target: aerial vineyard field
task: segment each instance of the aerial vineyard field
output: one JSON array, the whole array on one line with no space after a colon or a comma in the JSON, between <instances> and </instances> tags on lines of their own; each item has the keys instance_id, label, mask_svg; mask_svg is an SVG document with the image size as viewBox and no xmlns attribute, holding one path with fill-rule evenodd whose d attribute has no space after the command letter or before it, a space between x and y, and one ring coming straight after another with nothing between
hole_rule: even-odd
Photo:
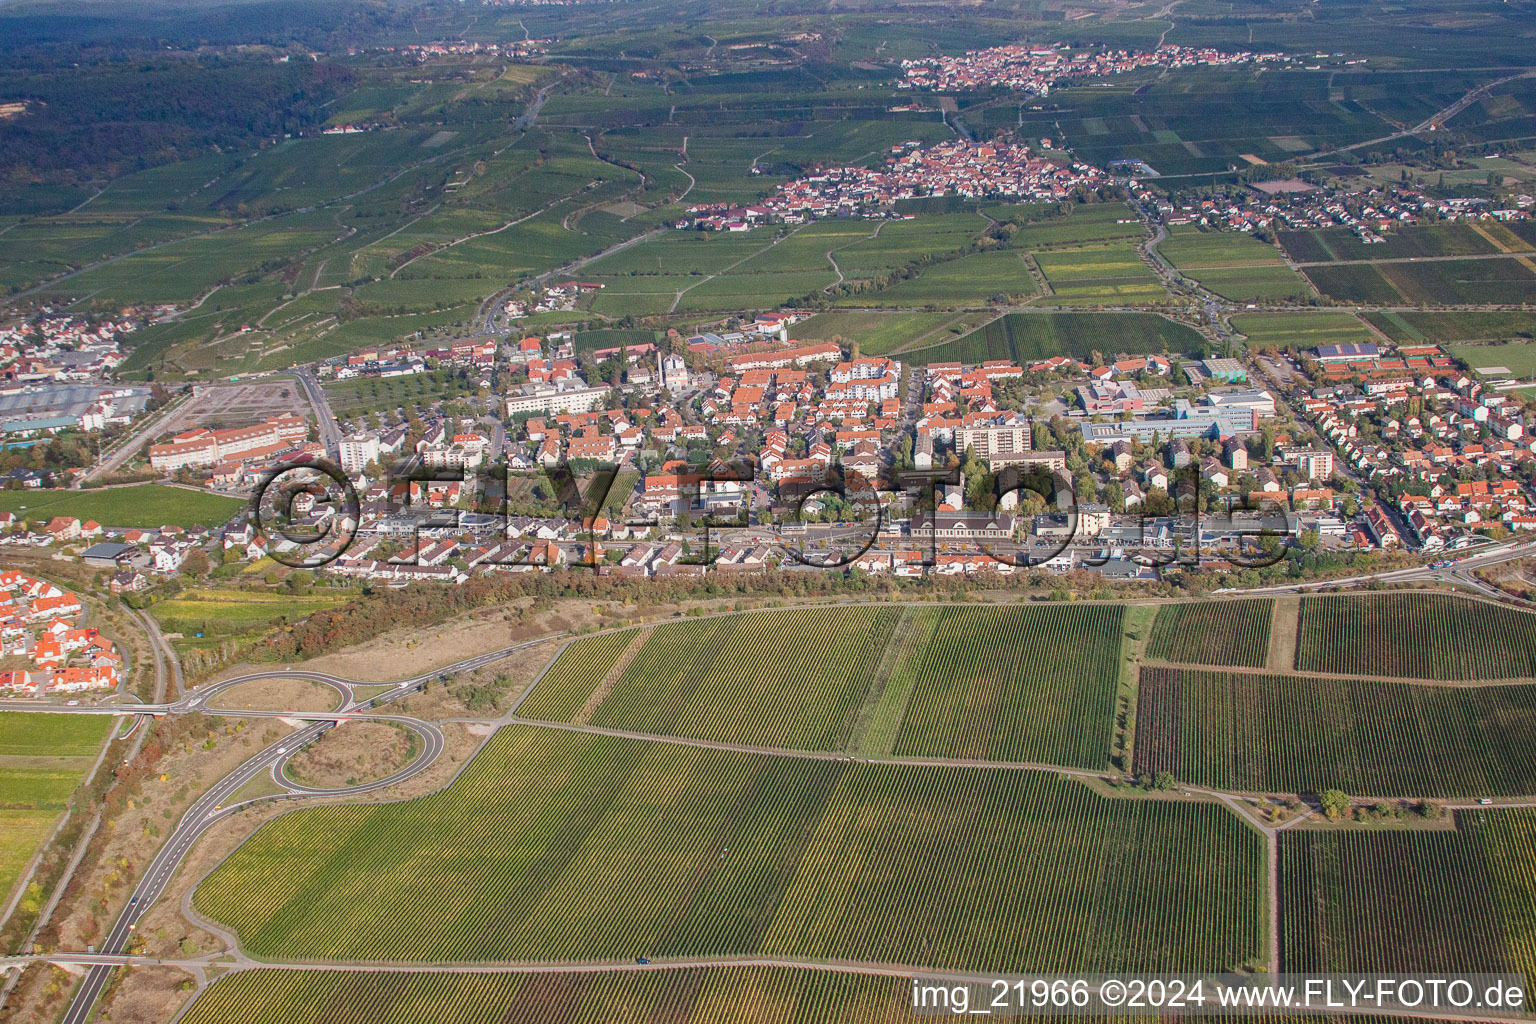
<instances>
[{"instance_id":1,"label":"aerial vineyard field","mask_svg":"<svg viewBox=\"0 0 1536 1024\"><path fill-rule=\"evenodd\" d=\"M895 663L887 688L910 693L892 751L898 755L1041 762L1086 767L1103 767L1109 756L1113 727L1115 687L1119 677L1124 609L1118 605L1036 606L1032 607L913 609L914 621Z\"/></svg>"},{"instance_id":2,"label":"aerial vineyard field","mask_svg":"<svg viewBox=\"0 0 1536 1024\"><path fill-rule=\"evenodd\" d=\"M1106 798L1052 772L880 764L752 754L515 725L504 727L447 791L411 802L307 809L286 814L260 829L196 889L199 910L238 929L243 947L258 957L444 960L536 959L575 960L764 954L977 969L1209 969L1238 966L1261 955L1262 842L1218 803Z\"/></svg>"},{"instance_id":3,"label":"aerial vineyard field","mask_svg":"<svg viewBox=\"0 0 1536 1024\"><path fill-rule=\"evenodd\" d=\"M803 1022L847 1021L862 1024L897 1024L911 1020L909 983L906 978L799 968L743 967L573 973L434 974L250 970L226 978L211 988L184 1019L185 1024L333 1024L366 1020L374 1024L508 1024L515 1021L559 1024L755 1024L766 1019Z\"/></svg>"},{"instance_id":4,"label":"aerial vineyard field","mask_svg":"<svg viewBox=\"0 0 1536 1024\"><path fill-rule=\"evenodd\" d=\"M850 608L845 607L741 614L658 625L589 718L594 725L660 734L773 746L831 750L842 747L901 612L895 608ZM591 678L588 693L603 677L599 672Z\"/></svg>"},{"instance_id":5,"label":"aerial vineyard field","mask_svg":"<svg viewBox=\"0 0 1536 1024\"><path fill-rule=\"evenodd\" d=\"M1382 594L1361 596L1308 597L1301 600L1296 667L1301 670L1448 680L1536 677L1536 615L1472 599L1426 594Z\"/></svg>"},{"instance_id":6,"label":"aerial vineyard field","mask_svg":"<svg viewBox=\"0 0 1536 1024\"><path fill-rule=\"evenodd\" d=\"M1536 819L1529 810L1480 810L1456 814L1456 831L1287 831L1279 837L1282 969L1288 971L1350 971L1383 972L1437 970L1453 962L1466 971L1529 971L1533 963L1532 926L1536 923L1536 895L1532 880Z\"/></svg>"},{"instance_id":7,"label":"aerial vineyard field","mask_svg":"<svg viewBox=\"0 0 1536 1024\"><path fill-rule=\"evenodd\" d=\"M537 720L572 721L585 707L591 724L610 728L785 748L835 751L853 747L867 754L937 756L1102 766L1108 755L1120 654L1122 609L1112 606L1026 606L993 608L945 607L822 609L752 613L664 624L656 627L607 693L595 692L627 642L594 637L571 646L532 692L519 713ZM865 716L868 731L854 735Z\"/></svg>"},{"instance_id":8,"label":"aerial vineyard field","mask_svg":"<svg viewBox=\"0 0 1536 1024\"><path fill-rule=\"evenodd\" d=\"M1263 667L1267 661L1273 605L1268 599L1238 601L1171 604L1159 608L1152 629L1147 650L1147 657L1179 663Z\"/></svg>"},{"instance_id":9,"label":"aerial vineyard field","mask_svg":"<svg viewBox=\"0 0 1536 1024\"><path fill-rule=\"evenodd\" d=\"M1536 726L1536 684L1463 687L1146 667L1141 670L1135 750L1138 771L1169 771L1183 781L1230 790L1307 793L1335 787L1356 795L1435 797L1526 794L1536 792L1536 749L1528 740Z\"/></svg>"},{"instance_id":10,"label":"aerial vineyard field","mask_svg":"<svg viewBox=\"0 0 1536 1024\"><path fill-rule=\"evenodd\" d=\"M610 670L637 634L639 629L628 629L576 639L564 649L518 709L524 716L544 720L569 721L577 714L596 686Z\"/></svg>"}]
</instances>

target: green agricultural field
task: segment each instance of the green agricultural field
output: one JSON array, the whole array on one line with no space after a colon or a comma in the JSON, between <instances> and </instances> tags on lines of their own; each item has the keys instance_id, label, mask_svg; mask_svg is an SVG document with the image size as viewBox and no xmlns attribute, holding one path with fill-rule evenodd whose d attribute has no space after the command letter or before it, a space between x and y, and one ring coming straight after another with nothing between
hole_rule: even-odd
<instances>
[{"instance_id":1,"label":"green agricultural field","mask_svg":"<svg viewBox=\"0 0 1536 1024\"><path fill-rule=\"evenodd\" d=\"M604 677L594 670L587 680L583 702L602 698L590 707L588 721L596 725L633 731L772 746L827 750L842 749L901 614L897 609L840 609L751 613L657 626L607 694L589 696ZM572 702L562 696L551 703L563 711Z\"/></svg>"},{"instance_id":2,"label":"green agricultural field","mask_svg":"<svg viewBox=\"0 0 1536 1024\"><path fill-rule=\"evenodd\" d=\"M951 313L904 312L834 311L816 315L795 325L792 329L795 338L806 341L825 340L839 335L859 343L862 354L868 356L890 354L922 338L942 339L948 335L946 328L963 324L966 319L963 315Z\"/></svg>"},{"instance_id":3,"label":"green agricultural field","mask_svg":"<svg viewBox=\"0 0 1536 1024\"><path fill-rule=\"evenodd\" d=\"M1412 304L1528 304L1536 294L1536 274L1530 267L1530 256L1471 260L1454 260L1426 263L1397 263L1376 265L1381 275Z\"/></svg>"},{"instance_id":4,"label":"green agricultural field","mask_svg":"<svg viewBox=\"0 0 1536 1024\"><path fill-rule=\"evenodd\" d=\"M1318 229L1298 232L1280 231L1280 241L1292 258L1299 262L1372 260L1423 257L1461 256L1497 253L1502 249L1470 223L1450 223L1401 228L1385 236L1385 242L1365 244L1348 228Z\"/></svg>"},{"instance_id":5,"label":"green agricultural field","mask_svg":"<svg viewBox=\"0 0 1536 1024\"><path fill-rule=\"evenodd\" d=\"M986 218L971 212L923 213L909 219L877 221L853 221L864 229L863 236L839 247L835 253L838 263L850 277L866 277L910 264L923 257L941 258L966 249L988 225Z\"/></svg>"},{"instance_id":6,"label":"green agricultural field","mask_svg":"<svg viewBox=\"0 0 1536 1024\"><path fill-rule=\"evenodd\" d=\"M256 957L479 961L751 956L833 958L976 970L1200 970L1232 968L1262 956L1263 841L1222 806L1207 802L1107 798L1051 772L861 763L733 752L519 725L504 726L448 789L414 801L295 810L263 826L197 887L197 908L238 931L242 947Z\"/></svg>"},{"instance_id":7,"label":"green agricultural field","mask_svg":"<svg viewBox=\"0 0 1536 1024\"><path fill-rule=\"evenodd\" d=\"M1330 787L1361 795L1453 797L1525 794L1536 790L1536 753L1524 739L1536 722L1536 685L1448 686L1148 667L1142 669L1137 718L1136 758L1139 771L1170 771L1181 780L1222 789L1269 792L1319 792Z\"/></svg>"},{"instance_id":8,"label":"green agricultural field","mask_svg":"<svg viewBox=\"0 0 1536 1024\"><path fill-rule=\"evenodd\" d=\"M1296 668L1303 670L1390 677L1447 680L1468 680L1536 677L1536 615L1483 601L1442 595L1396 594L1305 598L1301 600Z\"/></svg>"},{"instance_id":9,"label":"green agricultural field","mask_svg":"<svg viewBox=\"0 0 1536 1024\"><path fill-rule=\"evenodd\" d=\"M687 289L678 301L677 310L687 312L719 312L739 310L772 310L822 290L836 281L835 272L828 270L787 273L724 274L701 282Z\"/></svg>"},{"instance_id":10,"label":"green agricultural field","mask_svg":"<svg viewBox=\"0 0 1536 1024\"><path fill-rule=\"evenodd\" d=\"M1234 301L1279 301L1312 297L1316 294L1305 279L1285 264L1280 250L1243 233L1233 232L1203 232L1188 228L1175 228L1171 237L1159 244L1158 249L1181 273L1220 295Z\"/></svg>"},{"instance_id":11,"label":"green agricultural field","mask_svg":"<svg viewBox=\"0 0 1536 1024\"><path fill-rule=\"evenodd\" d=\"M1337 312L1298 312L1294 313L1252 313L1233 316L1232 325L1247 337L1249 346L1256 349L1293 347L1303 350L1323 345L1371 342L1375 339L1369 329L1352 314Z\"/></svg>"},{"instance_id":12,"label":"green agricultural field","mask_svg":"<svg viewBox=\"0 0 1536 1024\"><path fill-rule=\"evenodd\" d=\"M1303 271L1319 293L1340 302L1393 305L1410 301L1388 282L1375 264L1324 264L1306 267Z\"/></svg>"},{"instance_id":13,"label":"green agricultural field","mask_svg":"<svg viewBox=\"0 0 1536 1024\"><path fill-rule=\"evenodd\" d=\"M1368 320L1398 343L1438 343L1471 341L1536 340L1536 313L1511 311L1495 312L1456 312L1382 311L1364 314Z\"/></svg>"},{"instance_id":14,"label":"green agricultural field","mask_svg":"<svg viewBox=\"0 0 1536 1024\"><path fill-rule=\"evenodd\" d=\"M247 503L239 499L210 494L189 488L155 484L140 484L121 487L79 490L0 491L0 511L12 512L25 519L42 523L55 516L74 516L84 521L93 520L107 527L151 528L167 525L184 527L217 525L226 521Z\"/></svg>"},{"instance_id":15,"label":"green agricultural field","mask_svg":"<svg viewBox=\"0 0 1536 1024\"><path fill-rule=\"evenodd\" d=\"M1186 227L1174 227L1169 238L1159 244L1158 250L1180 269L1283 264L1283 256L1275 246L1267 244L1245 233L1226 231L1207 231Z\"/></svg>"},{"instance_id":16,"label":"green agricultural field","mask_svg":"<svg viewBox=\"0 0 1536 1024\"><path fill-rule=\"evenodd\" d=\"M1113 733L1114 699L1122 658L1123 607L1101 606L915 609L903 623L901 642L890 675L872 715L863 749L872 753L1052 763L1095 768L1107 765Z\"/></svg>"},{"instance_id":17,"label":"green agricultural field","mask_svg":"<svg viewBox=\"0 0 1536 1024\"><path fill-rule=\"evenodd\" d=\"M622 346L636 347L654 343L657 339L657 333L647 329L595 329L579 331L574 337L574 346L578 354L584 357L596 349L618 348Z\"/></svg>"},{"instance_id":18,"label":"green agricultural field","mask_svg":"<svg viewBox=\"0 0 1536 1024\"><path fill-rule=\"evenodd\" d=\"M104 716L47 715L0 711L0 900L6 900L39 844L49 835L70 797L94 762L115 720Z\"/></svg>"},{"instance_id":19,"label":"green agricultural field","mask_svg":"<svg viewBox=\"0 0 1536 1024\"><path fill-rule=\"evenodd\" d=\"M406 972L374 973L255 969L228 976L209 989L182 1020L187 1024L290 1024L301 1017L319 1024L334 1024L358 1014L378 1024L415 1024L426 1019L438 1024L489 1024L493 1021L536 1021L540 1024L651 1024L663 1020L675 1024L758 1024L765 1020L817 1022L857 1020L861 1024L907 1024L911 1019L911 987L906 978L789 967L719 967L582 973L413 974Z\"/></svg>"},{"instance_id":20,"label":"green agricultural field","mask_svg":"<svg viewBox=\"0 0 1536 1024\"><path fill-rule=\"evenodd\" d=\"M1445 260L1431 262L1361 263L1322 264L1305 267L1304 272L1320 292L1342 302L1369 304L1518 304L1527 302L1536 289L1536 276L1526 264L1530 257L1509 256L1500 258Z\"/></svg>"},{"instance_id":21,"label":"green agricultural field","mask_svg":"<svg viewBox=\"0 0 1536 1024\"><path fill-rule=\"evenodd\" d=\"M681 275L717 273L766 250L776 238L777 229L760 228L752 231L737 233L693 231L667 231L587 265L582 272L582 279L630 275Z\"/></svg>"},{"instance_id":22,"label":"green agricultural field","mask_svg":"<svg viewBox=\"0 0 1536 1024\"><path fill-rule=\"evenodd\" d=\"M1054 250L1039 253L1035 258L1051 287L1051 301L1076 305L1109 305L1166 301L1168 297L1156 273L1145 264L1132 246L1120 245L1115 247L1096 249Z\"/></svg>"},{"instance_id":23,"label":"green agricultural field","mask_svg":"<svg viewBox=\"0 0 1536 1024\"><path fill-rule=\"evenodd\" d=\"M222 281L244 274L268 261L282 262L338 241L341 231L327 213L317 213L293 214L262 223L177 240L88 270L51 289L58 294L78 295L84 292L122 302L190 302Z\"/></svg>"},{"instance_id":24,"label":"green agricultural field","mask_svg":"<svg viewBox=\"0 0 1536 1024\"><path fill-rule=\"evenodd\" d=\"M975 253L927 267L914 277L898 282L879 292L859 292L841 300L841 304L862 306L873 305L959 307L982 305L999 296L1020 300L1033 295L1039 289L1024 262L1023 254L1015 250L1000 249Z\"/></svg>"},{"instance_id":25,"label":"green agricultural field","mask_svg":"<svg viewBox=\"0 0 1536 1024\"><path fill-rule=\"evenodd\" d=\"M518 708L524 717L540 720L571 721L582 711L585 703L639 633L639 629L627 629L577 639L565 647Z\"/></svg>"},{"instance_id":26,"label":"green agricultural field","mask_svg":"<svg viewBox=\"0 0 1536 1024\"><path fill-rule=\"evenodd\" d=\"M1266 302L1305 301L1317 294L1305 277L1288 267L1277 264L1260 266L1195 268L1186 271L1187 275L1215 293L1235 302Z\"/></svg>"},{"instance_id":27,"label":"green agricultural field","mask_svg":"<svg viewBox=\"0 0 1536 1024\"><path fill-rule=\"evenodd\" d=\"M9 289L26 287L81 266L113 255L226 227L227 219L209 215L146 215L129 212L85 211L27 220L6 230L7 257L0 257L0 284Z\"/></svg>"},{"instance_id":28,"label":"green agricultural field","mask_svg":"<svg viewBox=\"0 0 1536 1024\"><path fill-rule=\"evenodd\" d=\"M1011 243L1014 247L1033 251L1058 246L1069 246L1147 237L1147 228L1130 208L1121 203L1072 206L1070 216L1042 221L1026 222L1012 235ZM984 208L982 212L1000 221L1006 221L1018 207L998 206Z\"/></svg>"},{"instance_id":29,"label":"green agricultural field","mask_svg":"<svg viewBox=\"0 0 1536 1024\"><path fill-rule=\"evenodd\" d=\"M1147 657L1176 663L1264 667L1268 655L1273 602L1268 600L1166 604L1158 609L1147 648Z\"/></svg>"},{"instance_id":30,"label":"green agricultural field","mask_svg":"<svg viewBox=\"0 0 1536 1024\"><path fill-rule=\"evenodd\" d=\"M1410 972L1439 969L1439 965L1456 962L1465 971L1528 972L1536 968L1536 899L1532 855L1536 847L1536 816L1528 809L1457 812L1454 831L1384 830L1313 831L1293 829L1279 835L1281 968L1286 971Z\"/></svg>"},{"instance_id":31,"label":"green agricultural field","mask_svg":"<svg viewBox=\"0 0 1536 1024\"><path fill-rule=\"evenodd\" d=\"M211 646L233 637L246 638L266 633L288 623L294 623L317 611L338 606L348 600L348 595L318 592L307 595L260 591L209 589L189 589L174 599L158 601L148 609L166 632L183 633L184 639L173 641L179 649Z\"/></svg>"},{"instance_id":32,"label":"green agricultural field","mask_svg":"<svg viewBox=\"0 0 1536 1024\"><path fill-rule=\"evenodd\" d=\"M991 359L1003 359L1026 363L1058 355L1088 360L1095 351L1107 357L1123 354L1160 353L1203 353L1207 342L1194 329L1155 314L1114 312L1105 313L1083 312L1079 313L1010 313L959 339L902 353L904 360L919 364L953 361L975 364Z\"/></svg>"},{"instance_id":33,"label":"green agricultural field","mask_svg":"<svg viewBox=\"0 0 1536 1024\"><path fill-rule=\"evenodd\" d=\"M561 655L520 708L521 715L535 720L572 721L617 729L781 748L1056 763L1095 768L1106 763L1111 741L1114 693L1120 662L1119 607L1024 607L989 609L956 607L751 613L656 626L616 679L607 679L635 631L581 639Z\"/></svg>"}]
</instances>

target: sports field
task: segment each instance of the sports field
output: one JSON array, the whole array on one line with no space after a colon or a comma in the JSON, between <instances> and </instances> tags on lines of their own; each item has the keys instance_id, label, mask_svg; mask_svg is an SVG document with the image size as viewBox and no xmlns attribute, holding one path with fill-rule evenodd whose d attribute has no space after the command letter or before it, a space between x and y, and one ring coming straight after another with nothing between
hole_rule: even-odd
<instances>
[{"instance_id":1,"label":"sports field","mask_svg":"<svg viewBox=\"0 0 1536 1024\"><path fill-rule=\"evenodd\" d=\"M1448 352L1465 363L1474 371L1489 377L1501 378L1510 376L1524 378L1536 377L1536 342L1509 342L1507 343L1478 345L1462 344L1444 346Z\"/></svg>"}]
</instances>

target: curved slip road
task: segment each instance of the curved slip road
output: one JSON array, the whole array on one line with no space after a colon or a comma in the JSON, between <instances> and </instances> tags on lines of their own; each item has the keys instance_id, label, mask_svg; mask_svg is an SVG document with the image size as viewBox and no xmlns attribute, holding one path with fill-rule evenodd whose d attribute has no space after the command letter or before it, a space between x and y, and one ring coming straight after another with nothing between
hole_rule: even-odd
<instances>
[{"instance_id":1,"label":"curved slip road","mask_svg":"<svg viewBox=\"0 0 1536 1024\"><path fill-rule=\"evenodd\" d=\"M124 714L145 713L188 713L202 710L206 699L237 684L267 678L307 678L333 685L347 696L344 707L331 714L231 711L222 713L242 716L299 718L310 722L296 732L267 747L211 787L189 807L130 895L130 900L98 948L97 954L110 957L123 954L142 916L164 890L197 839L215 823L256 800L361 794L391 786L417 775L437 760L446 742L437 725L405 716L370 716L365 713L418 691L431 679L479 668L566 634L554 634L504 648L396 682L393 688L365 701L356 701L351 686L362 685L330 674L298 670L268 671L233 677L197 691L174 704L98 709L35 706L19 710ZM409 765L389 777L353 787L331 790L292 787L288 793L231 804L226 803L241 787L264 772L272 772L283 786L293 786L276 773L291 755L342 720L373 717L399 722L418 732L426 740L426 750ZM100 962L89 969L61 1024L84 1024L119 961Z\"/></svg>"},{"instance_id":2,"label":"curved slip road","mask_svg":"<svg viewBox=\"0 0 1536 1024\"><path fill-rule=\"evenodd\" d=\"M381 715L359 716L359 720L396 723L417 734L422 741L422 748L410 762L396 772L367 784L337 788L313 787L297 782L286 773L289 761L300 752L302 745L291 745L272 766L271 771L276 782L296 795L328 796L333 795L350 795L386 788L411 777L435 761L446 747L446 739L441 729L433 723L403 716Z\"/></svg>"}]
</instances>

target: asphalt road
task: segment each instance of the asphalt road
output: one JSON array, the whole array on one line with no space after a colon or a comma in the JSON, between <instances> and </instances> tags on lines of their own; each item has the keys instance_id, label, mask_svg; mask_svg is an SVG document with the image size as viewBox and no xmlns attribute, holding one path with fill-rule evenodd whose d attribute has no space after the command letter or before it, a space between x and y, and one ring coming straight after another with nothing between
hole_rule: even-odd
<instances>
[{"instance_id":1,"label":"asphalt road","mask_svg":"<svg viewBox=\"0 0 1536 1024\"><path fill-rule=\"evenodd\" d=\"M333 412L311 366L306 366L298 371L296 375L307 395L316 413L321 442L325 447L327 457L334 459L339 458L339 446L342 435Z\"/></svg>"},{"instance_id":2,"label":"asphalt road","mask_svg":"<svg viewBox=\"0 0 1536 1024\"><path fill-rule=\"evenodd\" d=\"M1332 587L1343 587L1374 581L1389 583L1414 582L1443 582L1467 587L1489 596L1503 598L1508 596L1472 577L1472 570L1490 565L1527 557L1536 557L1536 540L1520 543L1504 543L1459 559L1454 565L1438 569L1428 564L1366 575L1309 581L1301 583L1242 589L1241 594L1257 596L1281 593L1296 593ZM1213 593L1237 593L1237 589L1222 589Z\"/></svg>"}]
</instances>

